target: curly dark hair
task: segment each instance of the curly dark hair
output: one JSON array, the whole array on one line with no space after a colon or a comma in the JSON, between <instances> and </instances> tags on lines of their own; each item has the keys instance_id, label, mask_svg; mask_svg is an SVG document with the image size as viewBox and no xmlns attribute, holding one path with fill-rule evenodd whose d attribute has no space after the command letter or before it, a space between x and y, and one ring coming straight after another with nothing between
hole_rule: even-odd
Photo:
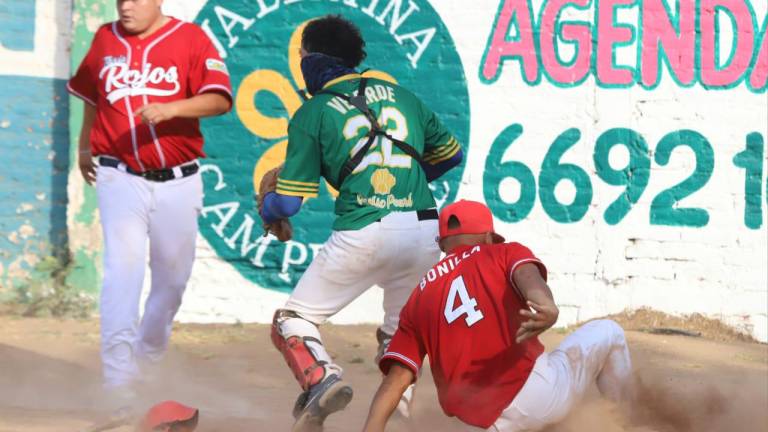
<instances>
[{"instance_id":1,"label":"curly dark hair","mask_svg":"<svg viewBox=\"0 0 768 432\"><path fill-rule=\"evenodd\" d=\"M365 47L365 42L358 27L348 20L339 15L327 15L327 16L313 20L307 24L302 35L302 46L308 53L320 53L339 58L343 60L345 67L356 68L366 56Z\"/></svg>"}]
</instances>

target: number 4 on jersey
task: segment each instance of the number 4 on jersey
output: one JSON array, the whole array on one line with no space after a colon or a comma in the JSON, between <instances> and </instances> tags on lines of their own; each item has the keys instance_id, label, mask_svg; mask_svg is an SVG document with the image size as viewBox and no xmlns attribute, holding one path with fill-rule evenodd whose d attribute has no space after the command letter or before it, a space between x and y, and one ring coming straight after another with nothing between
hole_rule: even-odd
<instances>
[{"instance_id":1,"label":"number 4 on jersey","mask_svg":"<svg viewBox=\"0 0 768 432\"><path fill-rule=\"evenodd\" d=\"M465 319L467 326L471 326L483 319L484 316L480 310L476 309L477 302L474 298L470 298L468 291L462 276L460 276L452 282L448 295L444 312L446 320L450 324L463 315L468 315ZM454 309L457 293L459 298L460 303L458 307Z\"/></svg>"}]
</instances>

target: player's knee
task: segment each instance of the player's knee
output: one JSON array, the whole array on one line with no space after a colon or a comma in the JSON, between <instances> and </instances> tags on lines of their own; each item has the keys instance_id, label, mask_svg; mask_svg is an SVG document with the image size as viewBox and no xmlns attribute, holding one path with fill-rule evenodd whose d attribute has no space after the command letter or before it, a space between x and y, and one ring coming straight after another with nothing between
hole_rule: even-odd
<instances>
[{"instance_id":1,"label":"player's knee","mask_svg":"<svg viewBox=\"0 0 768 432\"><path fill-rule=\"evenodd\" d=\"M616 322L612 320L608 319L602 319L594 321L595 325L600 327L602 333L610 340L613 345L625 345L626 343L625 334L623 328Z\"/></svg>"},{"instance_id":2,"label":"player's knee","mask_svg":"<svg viewBox=\"0 0 768 432\"><path fill-rule=\"evenodd\" d=\"M274 313L271 331L271 339L275 347L282 352L285 346L286 339L287 339L284 325L287 320L292 319L300 319L299 315L293 311L285 309L278 309Z\"/></svg>"},{"instance_id":3,"label":"player's knee","mask_svg":"<svg viewBox=\"0 0 768 432\"><path fill-rule=\"evenodd\" d=\"M318 325L304 317L295 311L287 309L278 309L273 318L273 328L286 338L297 335L300 336L310 336L320 338L319 334Z\"/></svg>"},{"instance_id":4,"label":"player's knee","mask_svg":"<svg viewBox=\"0 0 768 432\"><path fill-rule=\"evenodd\" d=\"M130 254L121 255L116 253L114 253L104 260L104 272L105 278L110 278L121 281L130 280L132 276L143 270L146 262L143 256Z\"/></svg>"}]
</instances>

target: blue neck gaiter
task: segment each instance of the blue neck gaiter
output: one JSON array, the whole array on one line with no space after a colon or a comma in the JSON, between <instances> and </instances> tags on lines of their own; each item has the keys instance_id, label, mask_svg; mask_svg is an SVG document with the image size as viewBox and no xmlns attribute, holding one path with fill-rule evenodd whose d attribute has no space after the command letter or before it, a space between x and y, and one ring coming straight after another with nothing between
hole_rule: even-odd
<instances>
[{"instance_id":1,"label":"blue neck gaiter","mask_svg":"<svg viewBox=\"0 0 768 432\"><path fill-rule=\"evenodd\" d=\"M338 58L319 53L311 53L302 58L301 63L301 69L309 94L313 95L321 90L325 84L334 79L344 75L358 73L353 69L342 64L342 60Z\"/></svg>"}]
</instances>

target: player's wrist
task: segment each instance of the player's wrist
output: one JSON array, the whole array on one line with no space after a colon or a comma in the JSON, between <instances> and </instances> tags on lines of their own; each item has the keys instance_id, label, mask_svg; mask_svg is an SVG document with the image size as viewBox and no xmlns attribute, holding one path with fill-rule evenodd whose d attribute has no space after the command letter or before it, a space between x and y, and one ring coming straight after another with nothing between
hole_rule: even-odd
<instances>
[{"instance_id":1,"label":"player's wrist","mask_svg":"<svg viewBox=\"0 0 768 432\"><path fill-rule=\"evenodd\" d=\"M173 101L175 102L170 102L166 104L166 112L169 120L174 118L183 116L183 110L180 103L181 101Z\"/></svg>"}]
</instances>

